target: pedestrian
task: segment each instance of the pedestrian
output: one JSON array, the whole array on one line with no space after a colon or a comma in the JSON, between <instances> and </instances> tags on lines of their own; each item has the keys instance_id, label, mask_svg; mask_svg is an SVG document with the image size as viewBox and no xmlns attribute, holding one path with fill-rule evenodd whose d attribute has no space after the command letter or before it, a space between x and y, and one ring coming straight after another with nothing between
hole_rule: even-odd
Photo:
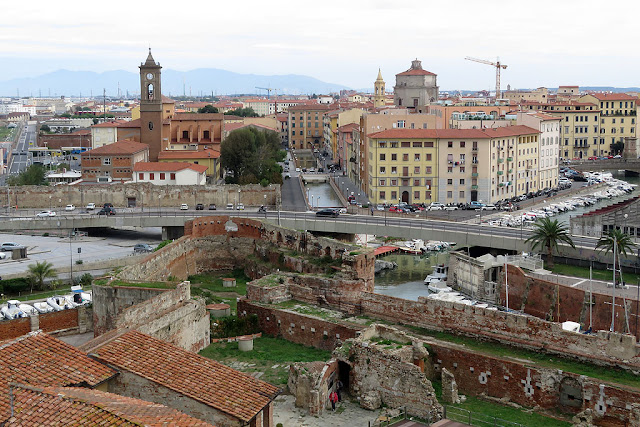
<instances>
[{"instance_id":1,"label":"pedestrian","mask_svg":"<svg viewBox=\"0 0 640 427\"><path fill-rule=\"evenodd\" d=\"M338 396L336 392L334 391L332 391L329 396L329 399L331 403L332 407L332 411L335 411L336 407L336 403L338 400Z\"/></svg>"},{"instance_id":2,"label":"pedestrian","mask_svg":"<svg viewBox=\"0 0 640 427\"><path fill-rule=\"evenodd\" d=\"M336 384L336 389L338 400L339 401L343 400L342 399L341 392L343 388L343 384L339 379Z\"/></svg>"},{"instance_id":3,"label":"pedestrian","mask_svg":"<svg viewBox=\"0 0 640 427\"><path fill-rule=\"evenodd\" d=\"M372 205L370 208L371 216L375 215L374 214L374 209Z\"/></svg>"}]
</instances>

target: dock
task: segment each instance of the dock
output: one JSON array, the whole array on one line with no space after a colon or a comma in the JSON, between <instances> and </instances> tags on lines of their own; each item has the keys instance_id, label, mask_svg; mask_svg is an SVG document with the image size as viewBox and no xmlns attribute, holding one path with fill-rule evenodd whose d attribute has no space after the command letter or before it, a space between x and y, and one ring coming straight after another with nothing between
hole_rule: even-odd
<instances>
[{"instance_id":1,"label":"dock","mask_svg":"<svg viewBox=\"0 0 640 427\"><path fill-rule=\"evenodd\" d=\"M376 258L380 256L386 255L390 253L397 252L400 248L396 246L380 246L374 250L374 255Z\"/></svg>"}]
</instances>

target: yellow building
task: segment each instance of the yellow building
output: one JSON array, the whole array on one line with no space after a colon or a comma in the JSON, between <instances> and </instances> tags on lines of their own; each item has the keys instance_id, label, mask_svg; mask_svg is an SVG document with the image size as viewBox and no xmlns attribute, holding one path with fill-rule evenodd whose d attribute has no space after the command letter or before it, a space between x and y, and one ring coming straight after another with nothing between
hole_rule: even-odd
<instances>
[{"instance_id":1,"label":"yellow building","mask_svg":"<svg viewBox=\"0 0 640 427\"><path fill-rule=\"evenodd\" d=\"M636 97L622 93L595 93L581 97L579 101L597 104L600 110L600 131L598 148L593 150L593 156L601 156L620 153L612 151L611 146L617 143L624 143L625 138L635 138L637 134L636 130L637 120Z\"/></svg>"},{"instance_id":2,"label":"yellow building","mask_svg":"<svg viewBox=\"0 0 640 427\"><path fill-rule=\"evenodd\" d=\"M488 130L470 129L391 129L369 135L369 198L375 203L396 203L400 201L408 203L467 203L473 201L492 202L539 190L538 175L539 131L525 126L512 126Z\"/></svg>"},{"instance_id":3,"label":"yellow building","mask_svg":"<svg viewBox=\"0 0 640 427\"><path fill-rule=\"evenodd\" d=\"M205 150L193 151L173 151L169 150L160 152L157 160L160 162L182 162L207 166L206 174L215 184L217 179L222 178L222 171L219 160L220 156L220 151L212 149L203 149Z\"/></svg>"},{"instance_id":4,"label":"yellow building","mask_svg":"<svg viewBox=\"0 0 640 427\"><path fill-rule=\"evenodd\" d=\"M383 79L381 73L380 68L378 75L374 83L374 108L380 108L385 106L385 83Z\"/></svg>"},{"instance_id":5,"label":"yellow building","mask_svg":"<svg viewBox=\"0 0 640 427\"><path fill-rule=\"evenodd\" d=\"M304 104L290 107L288 111L289 133L289 146L294 149L306 149L319 148L323 141L324 137L323 116L327 112L335 108L329 105L315 104Z\"/></svg>"}]
</instances>

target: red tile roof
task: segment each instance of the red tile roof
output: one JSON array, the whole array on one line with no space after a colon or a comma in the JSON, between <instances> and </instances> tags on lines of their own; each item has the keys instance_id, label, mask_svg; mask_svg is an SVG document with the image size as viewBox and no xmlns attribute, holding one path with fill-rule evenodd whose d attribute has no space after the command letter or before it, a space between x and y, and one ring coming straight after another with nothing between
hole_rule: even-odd
<instances>
[{"instance_id":1,"label":"red tile roof","mask_svg":"<svg viewBox=\"0 0 640 427\"><path fill-rule=\"evenodd\" d=\"M137 172L177 172L186 169L191 169L199 173L204 173L209 167L205 165L194 164L182 162L136 162L132 171Z\"/></svg>"},{"instance_id":2,"label":"red tile roof","mask_svg":"<svg viewBox=\"0 0 640 427\"><path fill-rule=\"evenodd\" d=\"M118 126L120 129L120 127L125 128L140 128L141 124L141 119L134 119L136 120L126 121L125 121Z\"/></svg>"},{"instance_id":3,"label":"red tile roof","mask_svg":"<svg viewBox=\"0 0 640 427\"><path fill-rule=\"evenodd\" d=\"M9 407L8 382L18 382L25 384L47 386L64 386L85 385L89 387L94 387L115 376L117 372L109 367L90 358L74 347L43 332L34 332L18 338L0 343L0 413L6 413Z\"/></svg>"},{"instance_id":4,"label":"red tile roof","mask_svg":"<svg viewBox=\"0 0 640 427\"><path fill-rule=\"evenodd\" d=\"M219 121L223 120L224 116L222 113L177 113L173 116L172 120L180 121L184 120L185 121Z\"/></svg>"},{"instance_id":5,"label":"red tile roof","mask_svg":"<svg viewBox=\"0 0 640 427\"><path fill-rule=\"evenodd\" d=\"M149 146L132 140L123 140L110 144L109 144L81 153L81 156L112 155L132 155L143 151L148 150Z\"/></svg>"},{"instance_id":6,"label":"red tile roof","mask_svg":"<svg viewBox=\"0 0 640 427\"><path fill-rule=\"evenodd\" d=\"M500 137L505 137L522 135L535 134L541 133L540 131L524 125L516 125L514 126L500 127L496 128L486 129L481 130L491 138Z\"/></svg>"},{"instance_id":7,"label":"red tile roof","mask_svg":"<svg viewBox=\"0 0 640 427\"><path fill-rule=\"evenodd\" d=\"M105 122L103 123L92 125L91 128L111 128L118 127L122 124L126 123L126 121L122 120L117 120L115 121Z\"/></svg>"},{"instance_id":8,"label":"red tile roof","mask_svg":"<svg viewBox=\"0 0 640 427\"><path fill-rule=\"evenodd\" d=\"M427 75L431 75L435 76L437 74L421 69L410 69L406 71L395 75L398 76L412 76Z\"/></svg>"},{"instance_id":9,"label":"red tile roof","mask_svg":"<svg viewBox=\"0 0 640 427\"><path fill-rule=\"evenodd\" d=\"M126 370L232 416L244 422L249 422L279 394L280 390L275 386L233 369L213 360L189 352L171 344L136 331L130 331L93 350L92 356L121 370Z\"/></svg>"},{"instance_id":10,"label":"red tile roof","mask_svg":"<svg viewBox=\"0 0 640 427\"><path fill-rule=\"evenodd\" d=\"M209 149L194 151L169 150L161 151L158 155L158 159L161 160L168 159L166 160L175 159L200 159L219 158L221 153L217 150Z\"/></svg>"},{"instance_id":11,"label":"red tile roof","mask_svg":"<svg viewBox=\"0 0 640 427\"><path fill-rule=\"evenodd\" d=\"M637 101L638 97L633 96L623 93L589 93L600 101Z\"/></svg>"},{"instance_id":12,"label":"red tile roof","mask_svg":"<svg viewBox=\"0 0 640 427\"><path fill-rule=\"evenodd\" d=\"M17 384L12 387L14 399L14 416L8 419L6 425L35 426L51 425L66 426L74 425L111 426L186 426L210 427L210 424L163 405L96 390L81 388L51 387L34 387Z\"/></svg>"}]
</instances>

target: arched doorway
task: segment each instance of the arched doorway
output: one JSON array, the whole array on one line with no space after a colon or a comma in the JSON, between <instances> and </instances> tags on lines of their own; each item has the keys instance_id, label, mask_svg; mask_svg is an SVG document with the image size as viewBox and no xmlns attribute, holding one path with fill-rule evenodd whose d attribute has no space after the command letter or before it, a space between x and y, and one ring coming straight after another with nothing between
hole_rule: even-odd
<instances>
[{"instance_id":1,"label":"arched doorway","mask_svg":"<svg viewBox=\"0 0 640 427\"><path fill-rule=\"evenodd\" d=\"M338 378L342 384L341 393L349 393L350 387L350 376L351 366L347 363L339 360L338 365Z\"/></svg>"},{"instance_id":2,"label":"arched doorway","mask_svg":"<svg viewBox=\"0 0 640 427\"><path fill-rule=\"evenodd\" d=\"M405 203L409 203L409 192L407 191L403 191L401 197L401 201Z\"/></svg>"}]
</instances>

